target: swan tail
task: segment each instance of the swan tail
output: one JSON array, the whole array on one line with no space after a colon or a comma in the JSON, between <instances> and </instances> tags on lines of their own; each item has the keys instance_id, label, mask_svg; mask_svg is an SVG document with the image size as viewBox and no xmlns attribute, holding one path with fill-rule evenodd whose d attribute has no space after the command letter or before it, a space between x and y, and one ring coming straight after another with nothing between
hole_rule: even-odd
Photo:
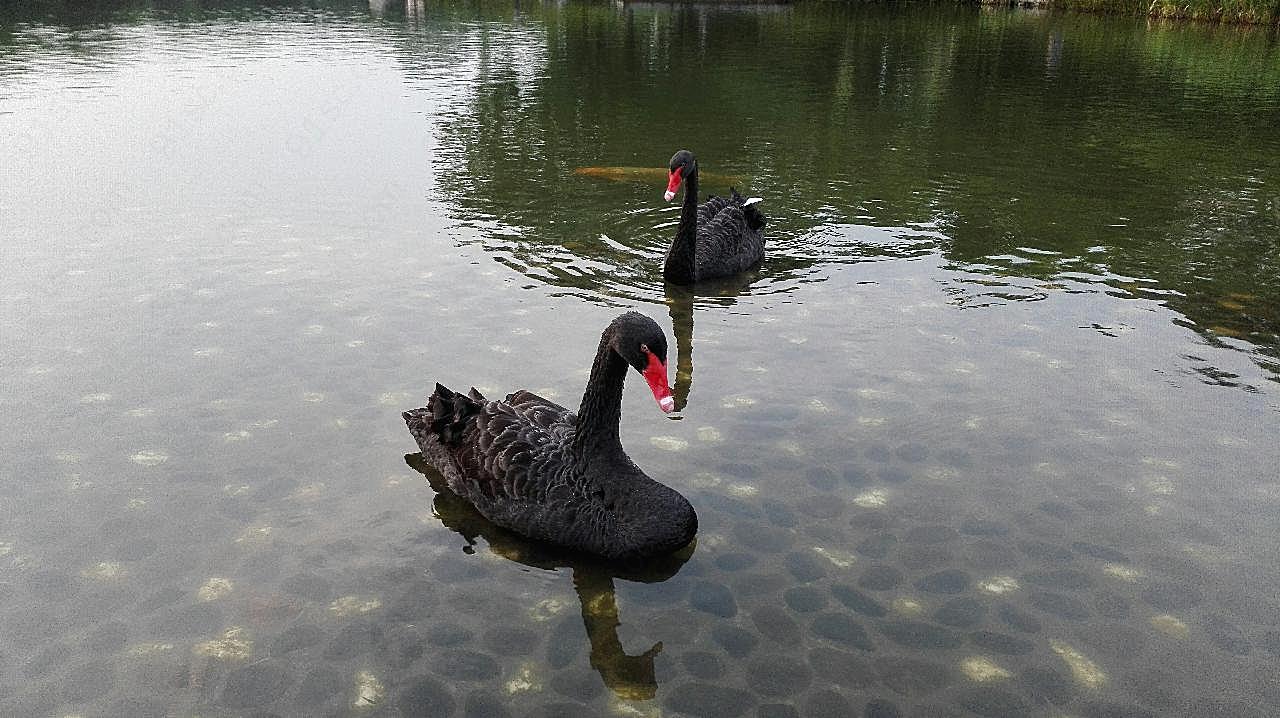
<instances>
[{"instance_id":1,"label":"swan tail","mask_svg":"<svg viewBox=\"0 0 1280 718\"><path fill-rule=\"evenodd\" d=\"M485 398L474 388L466 395L451 390L438 383L428 402L427 407L404 412L402 415L410 431L421 444L424 437L431 436L446 446L459 444L464 432L474 416L480 413Z\"/></svg>"},{"instance_id":2,"label":"swan tail","mask_svg":"<svg viewBox=\"0 0 1280 718\"><path fill-rule=\"evenodd\" d=\"M746 200L736 189L731 187L730 189L732 201L741 206L743 214L749 228L754 231L759 231L765 226L766 220L763 214L754 206L763 200L757 196Z\"/></svg>"}]
</instances>

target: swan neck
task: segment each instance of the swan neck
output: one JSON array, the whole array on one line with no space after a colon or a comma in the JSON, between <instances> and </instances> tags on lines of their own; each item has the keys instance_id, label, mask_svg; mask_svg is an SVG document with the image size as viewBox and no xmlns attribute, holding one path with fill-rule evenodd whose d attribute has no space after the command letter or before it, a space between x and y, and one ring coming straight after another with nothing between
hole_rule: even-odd
<instances>
[{"instance_id":1,"label":"swan neck","mask_svg":"<svg viewBox=\"0 0 1280 718\"><path fill-rule=\"evenodd\" d=\"M606 331L602 338L579 409L573 447L578 460L594 460L611 456L622 451L619 435L622 393L628 365L611 347L612 332Z\"/></svg>"},{"instance_id":2,"label":"swan neck","mask_svg":"<svg viewBox=\"0 0 1280 718\"><path fill-rule=\"evenodd\" d=\"M697 224L698 170L696 161L684 183L684 194L679 225L675 239L668 253L664 267L664 279L672 283L687 284L696 281L695 252Z\"/></svg>"}]
</instances>

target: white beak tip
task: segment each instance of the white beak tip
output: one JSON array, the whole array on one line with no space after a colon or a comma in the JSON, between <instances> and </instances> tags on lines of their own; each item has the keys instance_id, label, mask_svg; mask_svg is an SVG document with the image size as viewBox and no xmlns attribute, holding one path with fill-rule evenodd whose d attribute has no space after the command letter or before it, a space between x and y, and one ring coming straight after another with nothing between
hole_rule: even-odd
<instances>
[{"instance_id":1,"label":"white beak tip","mask_svg":"<svg viewBox=\"0 0 1280 718\"><path fill-rule=\"evenodd\" d=\"M673 411L675 406L675 401L673 397L669 396L660 399L658 403L661 409L665 413L669 413Z\"/></svg>"},{"instance_id":2,"label":"white beak tip","mask_svg":"<svg viewBox=\"0 0 1280 718\"><path fill-rule=\"evenodd\" d=\"M664 201L671 201L674 197L676 192L668 191L664 191Z\"/></svg>"}]
</instances>

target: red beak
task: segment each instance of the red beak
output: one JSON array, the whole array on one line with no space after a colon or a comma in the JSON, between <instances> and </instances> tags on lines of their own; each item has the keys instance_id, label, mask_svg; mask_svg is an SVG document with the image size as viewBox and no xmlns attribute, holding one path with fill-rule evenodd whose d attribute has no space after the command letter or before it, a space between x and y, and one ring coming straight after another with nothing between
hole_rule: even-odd
<instances>
[{"instance_id":1,"label":"red beak","mask_svg":"<svg viewBox=\"0 0 1280 718\"><path fill-rule=\"evenodd\" d=\"M670 171L669 182L664 197L665 201L669 201L673 198L683 179L682 170L678 168Z\"/></svg>"},{"instance_id":2,"label":"red beak","mask_svg":"<svg viewBox=\"0 0 1280 718\"><path fill-rule=\"evenodd\" d=\"M674 408L675 402L672 392L667 383L667 366L658 359L656 355L650 353L648 365L642 373L659 406L664 413L670 413Z\"/></svg>"}]
</instances>

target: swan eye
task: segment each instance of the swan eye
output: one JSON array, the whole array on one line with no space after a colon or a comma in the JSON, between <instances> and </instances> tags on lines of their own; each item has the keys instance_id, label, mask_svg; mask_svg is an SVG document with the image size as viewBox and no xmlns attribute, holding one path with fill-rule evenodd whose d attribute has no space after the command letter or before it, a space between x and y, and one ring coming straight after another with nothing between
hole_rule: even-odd
<instances>
[{"instance_id":1,"label":"swan eye","mask_svg":"<svg viewBox=\"0 0 1280 718\"><path fill-rule=\"evenodd\" d=\"M645 354L649 354L650 353L650 349L648 348L647 344L641 343L640 348L641 352Z\"/></svg>"}]
</instances>

